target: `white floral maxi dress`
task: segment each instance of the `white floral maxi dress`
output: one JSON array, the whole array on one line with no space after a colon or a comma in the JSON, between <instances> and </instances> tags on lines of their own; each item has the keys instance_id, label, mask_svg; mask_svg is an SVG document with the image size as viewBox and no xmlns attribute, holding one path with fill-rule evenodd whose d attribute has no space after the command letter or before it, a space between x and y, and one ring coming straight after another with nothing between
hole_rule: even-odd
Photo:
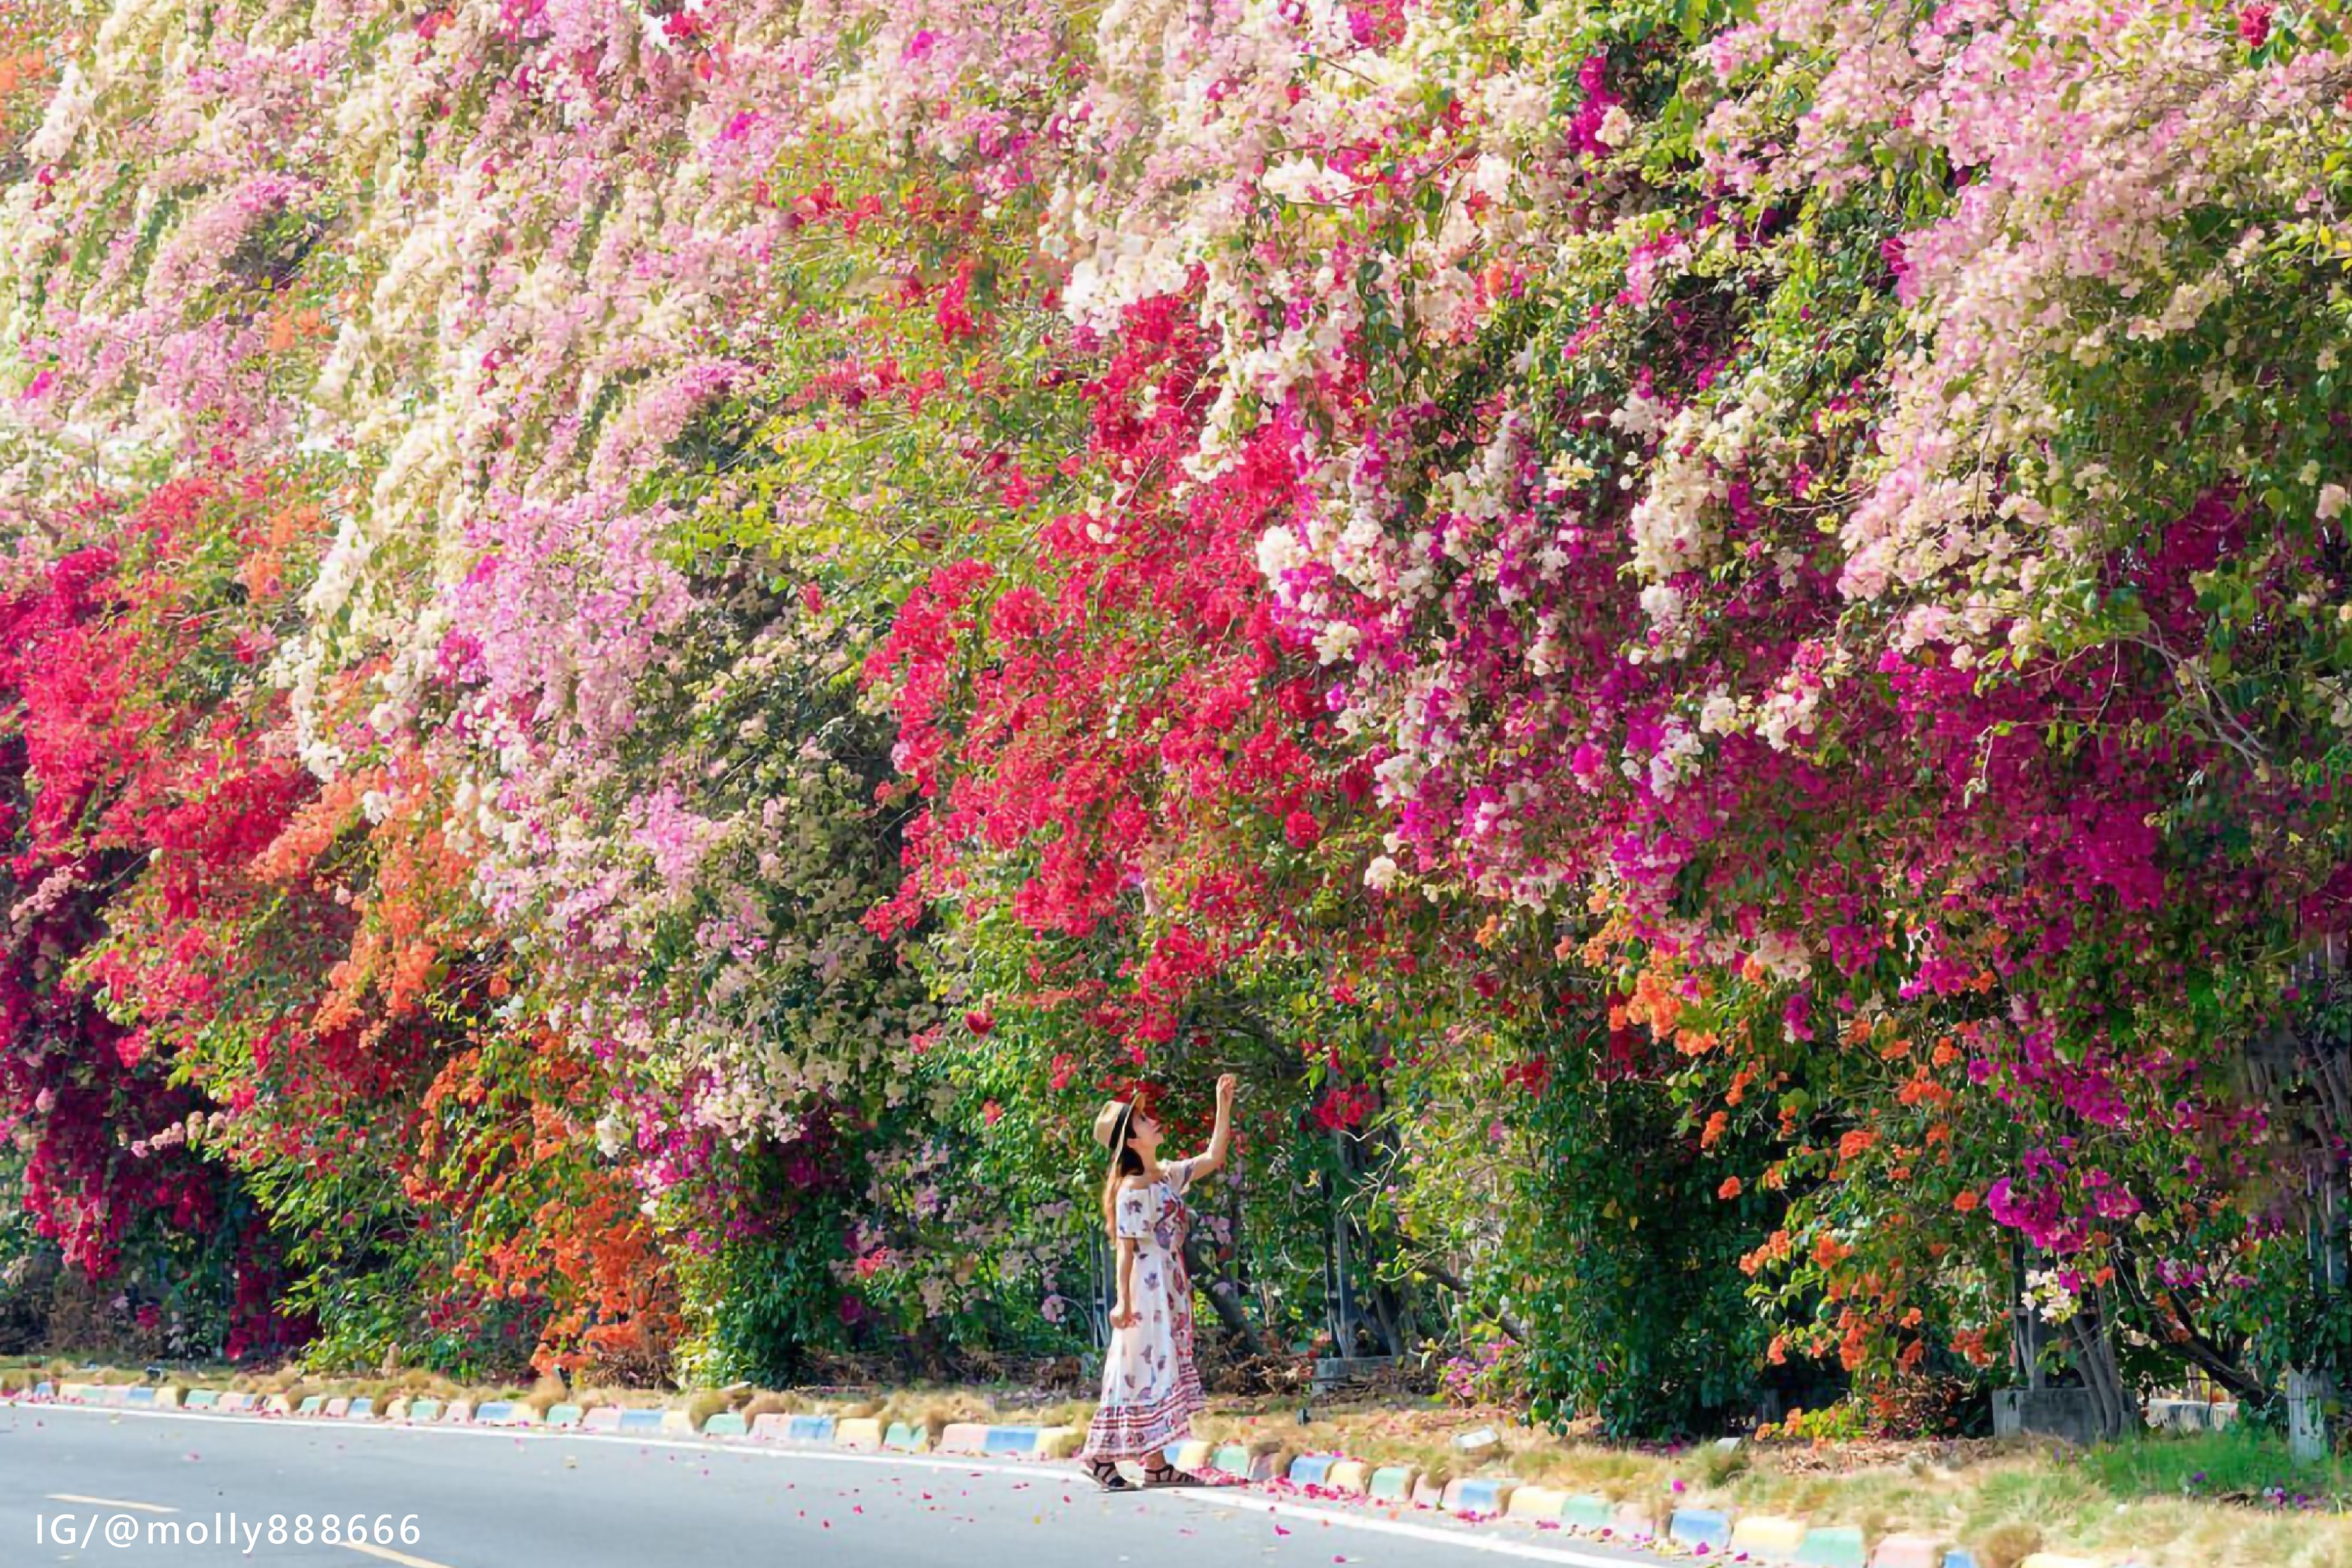
<instances>
[{"instance_id":1,"label":"white floral maxi dress","mask_svg":"<svg viewBox=\"0 0 2352 1568\"><path fill-rule=\"evenodd\" d=\"M1113 1211L1117 1234L1136 1243L1130 1290L1138 1321L1127 1328L1114 1328L1106 1354L1100 1399L1081 1459L1145 1458L1155 1462L1171 1441L1189 1434L1192 1418L1207 1406L1195 1364L1193 1303L1181 1249L1192 1215L1181 1196L1189 1186L1195 1162L1187 1160L1163 1165L1161 1180L1121 1189Z\"/></svg>"}]
</instances>

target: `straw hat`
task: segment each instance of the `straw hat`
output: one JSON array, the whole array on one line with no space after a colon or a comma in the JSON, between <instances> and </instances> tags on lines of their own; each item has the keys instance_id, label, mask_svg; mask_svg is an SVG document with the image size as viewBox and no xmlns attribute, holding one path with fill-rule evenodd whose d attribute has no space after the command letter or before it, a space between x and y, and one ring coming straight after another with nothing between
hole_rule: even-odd
<instances>
[{"instance_id":1,"label":"straw hat","mask_svg":"<svg viewBox=\"0 0 2352 1568\"><path fill-rule=\"evenodd\" d=\"M1096 1142L1108 1150L1113 1147L1114 1141L1120 1130L1120 1124L1131 1108L1128 1102L1111 1101L1105 1103L1094 1123L1093 1135Z\"/></svg>"}]
</instances>

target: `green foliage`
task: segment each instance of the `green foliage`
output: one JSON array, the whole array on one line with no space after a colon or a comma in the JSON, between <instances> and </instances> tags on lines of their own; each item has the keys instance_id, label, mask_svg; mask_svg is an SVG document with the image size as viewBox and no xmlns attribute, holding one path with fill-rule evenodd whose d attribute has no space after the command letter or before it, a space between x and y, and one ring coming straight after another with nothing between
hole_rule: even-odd
<instances>
[{"instance_id":1,"label":"green foliage","mask_svg":"<svg viewBox=\"0 0 2352 1568\"><path fill-rule=\"evenodd\" d=\"M1519 1175L1519 1198L1500 1243L1521 1286L1516 1304L1532 1333L1526 1365L1535 1416L1560 1427L1579 1413L1597 1413L1608 1432L1624 1436L1717 1430L1747 1414L1760 1382L1769 1332L1748 1301L1739 1260L1769 1234L1780 1201L1769 1193L1719 1198L1721 1171L1679 1127L1678 1110L1663 1084L1639 1081L1584 1082L1557 1080L1521 1113L1527 1166Z\"/></svg>"}]
</instances>

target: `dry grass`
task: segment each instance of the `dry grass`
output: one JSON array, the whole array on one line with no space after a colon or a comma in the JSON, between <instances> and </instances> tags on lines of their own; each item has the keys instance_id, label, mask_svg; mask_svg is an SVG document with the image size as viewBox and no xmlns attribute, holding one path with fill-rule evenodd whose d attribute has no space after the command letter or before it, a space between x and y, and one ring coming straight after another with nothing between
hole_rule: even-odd
<instances>
[{"instance_id":1,"label":"dry grass","mask_svg":"<svg viewBox=\"0 0 2352 1568\"><path fill-rule=\"evenodd\" d=\"M542 1420L553 1407L570 1401L570 1392L561 1376L541 1375L527 1392L522 1400Z\"/></svg>"},{"instance_id":2,"label":"dry grass","mask_svg":"<svg viewBox=\"0 0 2352 1568\"><path fill-rule=\"evenodd\" d=\"M748 1426L767 1416L791 1416L803 1413L808 1401L788 1394L762 1390L755 1392L741 1408Z\"/></svg>"}]
</instances>

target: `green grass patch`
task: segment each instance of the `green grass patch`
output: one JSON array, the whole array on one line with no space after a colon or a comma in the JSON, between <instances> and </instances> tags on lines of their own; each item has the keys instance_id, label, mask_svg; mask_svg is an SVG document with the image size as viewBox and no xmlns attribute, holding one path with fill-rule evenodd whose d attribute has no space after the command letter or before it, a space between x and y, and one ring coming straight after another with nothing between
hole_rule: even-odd
<instances>
[{"instance_id":1,"label":"green grass patch","mask_svg":"<svg viewBox=\"0 0 2352 1568\"><path fill-rule=\"evenodd\" d=\"M2307 1504L2341 1511L2352 1499L2352 1466L2337 1456L2323 1463L2298 1465L2291 1458L2284 1437L2270 1434L2232 1429L2217 1432L2179 1435L2145 1434L2094 1448L2080 1461L2104 1490L2121 1498L2182 1497L2242 1501L2308 1500Z\"/></svg>"}]
</instances>

